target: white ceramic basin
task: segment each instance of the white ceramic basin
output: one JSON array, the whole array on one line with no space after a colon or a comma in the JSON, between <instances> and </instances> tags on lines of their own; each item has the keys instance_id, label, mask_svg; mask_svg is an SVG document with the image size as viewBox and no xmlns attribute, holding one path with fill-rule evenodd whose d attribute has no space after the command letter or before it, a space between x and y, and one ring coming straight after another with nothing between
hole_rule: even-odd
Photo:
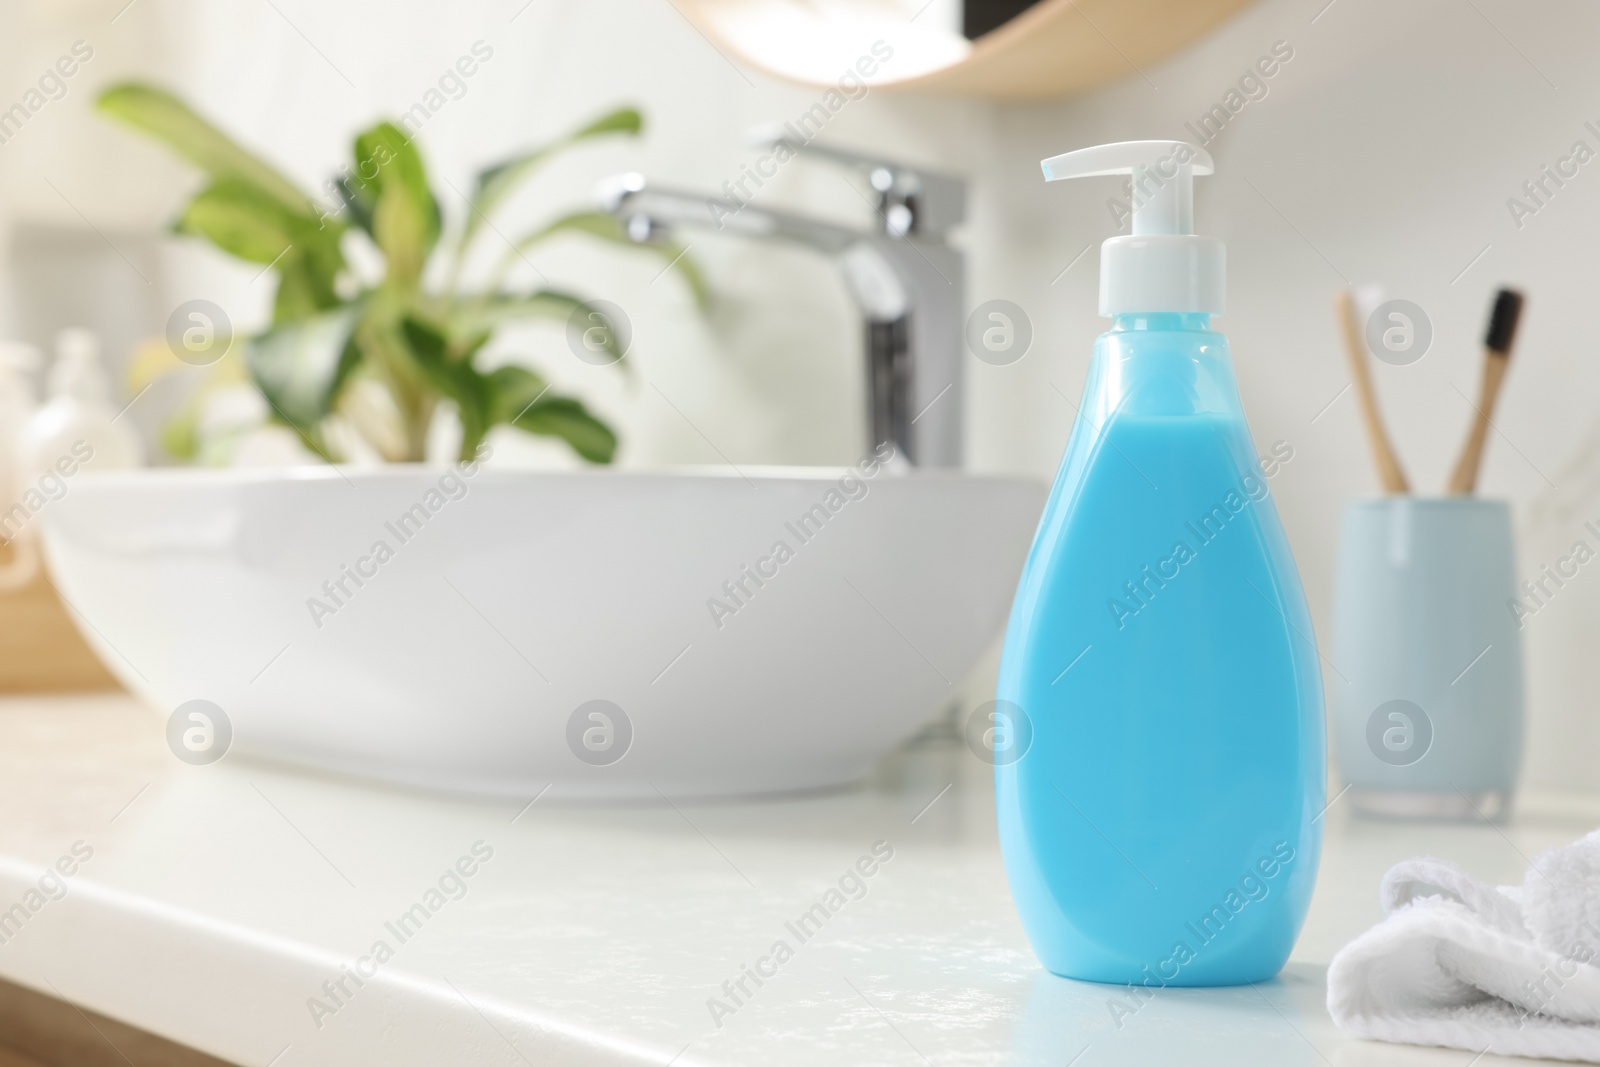
<instances>
[{"instance_id":1,"label":"white ceramic basin","mask_svg":"<svg viewBox=\"0 0 1600 1067\"><path fill-rule=\"evenodd\" d=\"M1001 628L1045 493L1037 483L933 473L865 478L846 469L770 468L734 473L545 473L480 469L471 479L428 467L374 470L315 468L269 472L184 470L81 474L43 514L47 560L85 635L117 677L165 717L187 700L213 701L232 722L233 750L431 787L513 795L640 797L779 791L853 781L934 714Z\"/></svg>"}]
</instances>

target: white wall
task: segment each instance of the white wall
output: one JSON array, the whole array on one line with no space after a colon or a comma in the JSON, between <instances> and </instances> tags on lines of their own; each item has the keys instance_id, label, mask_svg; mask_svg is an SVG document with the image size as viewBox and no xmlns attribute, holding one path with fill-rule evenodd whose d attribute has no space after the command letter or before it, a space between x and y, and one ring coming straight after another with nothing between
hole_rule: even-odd
<instances>
[{"instance_id":1,"label":"white wall","mask_svg":"<svg viewBox=\"0 0 1600 1067\"><path fill-rule=\"evenodd\" d=\"M944 167L974 178L970 302L1002 296L1027 308L1036 328L1033 351L1010 368L971 364L969 416L972 467L1049 476L1065 442L1078 393L1096 332L1094 252L1057 279L1080 249L1113 233L1102 186L1039 182L1037 159L1075 146L1136 137L1177 137L1278 40L1295 55L1210 147L1219 166L1197 194L1201 229L1227 239L1231 266L1228 332L1258 445L1285 439L1297 454L1274 487L1301 565L1320 632L1326 636L1339 506L1376 488L1350 394L1327 407L1348 381L1332 328L1330 294L1343 282L1374 282L1425 307L1436 330L1431 352L1412 367L1377 367L1378 384L1408 470L1424 490L1442 484L1476 395L1484 312L1494 285L1513 282L1529 292L1529 310L1481 484L1516 502L1528 565L1550 560L1599 515L1600 307L1590 296L1600 224L1600 162L1587 167L1519 231L1505 200L1580 137L1600 149L1583 121L1600 118L1600 70L1590 60L1600 9L1572 0L1526 8L1503 0L1413 2L1268 0L1175 59L1082 98L1039 105L995 105L876 92L841 111L828 135L838 142ZM665 0L513 1L486 3L363 2L139 0L111 24L125 0L33 1L0 13L0 107L79 36L97 47L88 80L134 71L172 84L310 187L342 160L354 127L407 107L476 39L490 43L495 56L420 137L435 171L463 190L473 169L618 102L640 101L652 123L642 143L592 148L558 163L501 225L510 235L588 195L597 176L628 168L677 184L715 189L751 157L740 136L752 124L798 115L816 93L734 70ZM831 267L804 254L699 237L693 243L723 301L707 322L655 262L567 245L537 260L546 275L621 304L635 320L638 381L573 361L553 330L511 340L622 423L628 464L847 461L862 447L857 326ZM89 114L86 81L0 149L0 190L6 217L136 231L161 226L191 185L185 170ZM1600 673L1590 649L1600 634L1600 565L1585 570L1528 627L1532 712L1529 778L1542 783L1600 786L1600 717L1590 704ZM175 256L164 300L212 295L248 324L262 315L267 294L206 252ZM870 210L838 171L800 161L762 193L764 201L865 223Z\"/></svg>"}]
</instances>

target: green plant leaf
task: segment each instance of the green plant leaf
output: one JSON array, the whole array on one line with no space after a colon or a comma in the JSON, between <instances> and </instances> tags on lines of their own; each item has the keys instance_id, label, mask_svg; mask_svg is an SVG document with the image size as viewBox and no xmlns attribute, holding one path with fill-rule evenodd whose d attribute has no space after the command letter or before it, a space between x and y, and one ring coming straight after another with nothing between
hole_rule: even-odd
<instances>
[{"instance_id":1,"label":"green plant leaf","mask_svg":"<svg viewBox=\"0 0 1600 1067\"><path fill-rule=\"evenodd\" d=\"M301 236L302 219L255 184L235 178L222 178L212 183L190 201L174 224L175 232L206 238L223 251L250 262L266 264L273 262L290 250Z\"/></svg>"},{"instance_id":2,"label":"green plant leaf","mask_svg":"<svg viewBox=\"0 0 1600 1067\"><path fill-rule=\"evenodd\" d=\"M456 401L464 433L459 458L470 460L485 435L495 424L506 423L533 434L557 437L565 441L581 457L592 463L610 463L614 456L618 440L612 430L571 397L550 396L544 379L526 368L515 364L503 365L484 375L472 365L476 353L489 338L486 333L455 352L440 329L409 316L403 323L403 332L414 357L440 391Z\"/></svg>"},{"instance_id":3,"label":"green plant leaf","mask_svg":"<svg viewBox=\"0 0 1600 1067\"><path fill-rule=\"evenodd\" d=\"M562 216L518 240L503 258L495 277L503 278L514 265L519 255L552 238L565 234L582 234L627 248L656 255L681 276L690 289L697 306L703 310L710 305L710 290L698 265L688 254L685 247L675 242L635 242L628 237L620 220L605 212L583 211Z\"/></svg>"},{"instance_id":4,"label":"green plant leaf","mask_svg":"<svg viewBox=\"0 0 1600 1067\"><path fill-rule=\"evenodd\" d=\"M362 309L354 305L276 327L248 341L243 353L252 379L273 410L274 418L293 428L311 448L326 456L326 448L321 444L320 424L334 406L341 388L361 356L351 336Z\"/></svg>"},{"instance_id":5,"label":"green plant leaf","mask_svg":"<svg viewBox=\"0 0 1600 1067\"><path fill-rule=\"evenodd\" d=\"M500 292L469 301L452 310L447 321L452 336L466 336L495 331L509 322L539 319L552 320L566 324L577 311L587 307L589 302L572 294L556 290L546 289L526 294ZM606 348L614 357L616 363L628 369L624 350L618 337L610 330L602 332Z\"/></svg>"},{"instance_id":6,"label":"green plant leaf","mask_svg":"<svg viewBox=\"0 0 1600 1067\"><path fill-rule=\"evenodd\" d=\"M608 464L614 460L618 439L608 426L590 413L577 399L547 395L529 405L510 424L528 433L562 438L580 456L591 463Z\"/></svg>"},{"instance_id":7,"label":"green plant leaf","mask_svg":"<svg viewBox=\"0 0 1600 1067\"><path fill-rule=\"evenodd\" d=\"M369 219L368 229L388 261L390 280L408 287L415 285L439 237L441 224L439 207L428 184L425 167L415 146L397 126L384 121L358 136L354 142L355 168L350 182L342 183L359 219Z\"/></svg>"},{"instance_id":8,"label":"green plant leaf","mask_svg":"<svg viewBox=\"0 0 1600 1067\"><path fill-rule=\"evenodd\" d=\"M486 376L489 382L491 398L491 417L493 423L512 423L548 391L549 386L543 378L525 367L515 364L506 364L497 368Z\"/></svg>"},{"instance_id":9,"label":"green plant leaf","mask_svg":"<svg viewBox=\"0 0 1600 1067\"><path fill-rule=\"evenodd\" d=\"M478 173L475 189L470 202L471 209L462 239L462 247L470 242L485 219L497 209L507 196L545 161L567 147L587 139L612 134L638 135L643 127L643 117L635 107L622 107L600 116L587 124L545 145L501 162Z\"/></svg>"},{"instance_id":10,"label":"green plant leaf","mask_svg":"<svg viewBox=\"0 0 1600 1067\"><path fill-rule=\"evenodd\" d=\"M277 264L279 279L273 310L273 324L276 328L307 319L339 306L340 302L331 283L302 256L291 253Z\"/></svg>"},{"instance_id":11,"label":"green plant leaf","mask_svg":"<svg viewBox=\"0 0 1600 1067\"><path fill-rule=\"evenodd\" d=\"M197 405L187 404L163 424L159 433L159 439L166 452L174 459L193 461L198 455L199 447L197 429L199 411Z\"/></svg>"},{"instance_id":12,"label":"green plant leaf","mask_svg":"<svg viewBox=\"0 0 1600 1067\"><path fill-rule=\"evenodd\" d=\"M198 237L204 237L223 251L251 262L273 262L296 246L327 245L338 255L338 245L331 230L318 230L301 214L296 213L262 191L261 186L236 178L220 178L196 193L173 224L173 231Z\"/></svg>"},{"instance_id":13,"label":"green plant leaf","mask_svg":"<svg viewBox=\"0 0 1600 1067\"><path fill-rule=\"evenodd\" d=\"M583 210L560 217L514 243L518 251L527 250L552 237L565 233L582 233L614 241L628 241L619 220L607 213Z\"/></svg>"},{"instance_id":14,"label":"green plant leaf","mask_svg":"<svg viewBox=\"0 0 1600 1067\"><path fill-rule=\"evenodd\" d=\"M468 336L495 329L511 321L538 319L566 320L585 302L575 295L557 290L544 289L525 294L504 291L486 294L463 301L450 312L447 321L450 333L455 336Z\"/></svg>"},{"instance_id":15,"label":"green plant leaf","mask_svg":"<svg viewBox=\"0 0 1600 1067\"><path fill-rule=\"evenodd\" d=\"M489 337L486 333L459 351L453 352L444 334L433 326L409 316L402 322L402 333L413 357L426 376L439 391L456 402L463 431L462 456L469 458L492 425L493 399L489 382L473 365L473 357Z\"/></svg>"},{"instance_id":16,"label":"green plant leaf","mask_svg":"<svg viewBox=\"0 0 1600 1067\"><path fill-rule=\"evenodd\" d=\"M569 293L546 289L527 294L497 293L467 303L453 310L448 319L451 334L469 336L479 333L493 333L508 323L541 319L560 323L565 330L575 313L589 307L589 302ZM632 370L621 340L613 330L603 330L598 332L606 350L612 357L611 363L628 373Z\"/></svg>"},{"instance_id":17,"label":"green plant leaf","mask_svg":"<svg viewBox=\"0 0 1600 1067\"><path fill-rule=\"evenodd\" d=\"M249 262L267 264L278 272L280 279L273 322L282 325L339 305L334 282L345 264L335 229L321 228L264 193L257 185L235 178L218 179L192 199L174 225L175 232L206 238L223 251Z\"/></svg>"},{"instance_id":18,"label":"green plant leaf","mask_svg":"<svg viewBox=\"0 0 1600 1067\"><path fill-rule=\"evenodd\" d=\"M339 177L330 180L345 209L358 227L370 237L373 236L372 206L370 200L358 194L352 184Z\"/></svg>"},{"instance_id":19,"label":"green plant leaf","mask_svg":"<svg viewBox=\"0 0 1600 1067\"><path fill-rule=\"evenodd\" d=\"M317 216L307 196L282 174L240 146L166 90L145 83L130 82L114 85L101 93L96 104L101 111L160 140L215 178L236 178L254 185L285 207L314 220Z\"/></svg>"}]
</instances>

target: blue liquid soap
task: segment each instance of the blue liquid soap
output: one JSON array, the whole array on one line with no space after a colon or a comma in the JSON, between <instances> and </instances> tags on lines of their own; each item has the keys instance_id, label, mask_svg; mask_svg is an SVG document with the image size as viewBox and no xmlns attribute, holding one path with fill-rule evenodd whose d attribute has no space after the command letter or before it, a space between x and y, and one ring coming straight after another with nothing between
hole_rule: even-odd
<instances>
[{"instance_id":1,"label":"blue liquid soap","mask_svg":"<svg viewBox=\"0 0 1600 1067\"><path fill-rule=\"evenodd\" d=\"M1283 968L1302 925L1315 883L1326 782L1321 676L1303 591L1271 493L1270 481L1294 455L1285 442L1258 457L1245 422L1225 339L1210 329L1210 315L1223 311L1225 251L1220 240L1193 235L1192 176L1213 170L1206 152L1182 142L1146 141L1097 146L1045 160L1046 179L1129 174L1133 231L1102 246L1100 309L1114 324L1096 343L1082 405L1019 585L1005 638L994 723L999 832L1013 898L1035 952L1050 971L1070 978L1147 987L1229 985L1269 979Z\"/></svg>"},{"instance_id":2,"label":"blue liquid soap","mask_svg":"<svg viewBox=\"0 0 1600 1067\"><path fill-rule=\"evenodd\" d=\"M1326 779L1321 677L1304 595L1270 492L1270 478L1294 453L1283 443L1258 460L1241 410L1225 340L1198 314L1121 315L1097 343L1082 407L1022 577L1007 632L997 698L1022 710L1032 734L1020 759L995 767L1000 834L1012 893L1033 947L1047 968L1066 977L1121 984L1228 985L1269 979L1284 966L1305 916L1316 875Z\"/></svg>"}]
</instances>

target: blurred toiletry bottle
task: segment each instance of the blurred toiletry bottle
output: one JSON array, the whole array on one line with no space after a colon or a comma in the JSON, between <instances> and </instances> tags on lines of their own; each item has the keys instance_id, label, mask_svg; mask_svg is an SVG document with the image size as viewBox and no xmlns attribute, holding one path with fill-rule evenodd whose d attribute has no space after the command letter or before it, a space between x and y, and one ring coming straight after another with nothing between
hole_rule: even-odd
<instances>
[{"instance_id":1,"label":"blurred toiletry bottle","mask_svg":"<svg viewBox=\"0 0 1600 1067\"><path fill-rule=\"evenodd\" d=\"M1325 744L1321 677L1306 600L1268 484L1294 453L1284 441L1259 458L1243 415L1226 341L1210 328L1210 316L1224 311L1225 248L1218 239L1193 235L1193 176L1213 172L1208 153L1181 141L1140 141L1086 148L1044 161L1045 179L1130 175L1132 232L1102 245L1100 312L1114 321L1096 343L1078 416L1020 582L1007 631L995 708L996 725L1014 744L995 753L998 823L1013 898L1035 951L1049 970L1070 978L1150 987L1242 984L1271 978L1284 965L1300 930L1315 882L1325 790Z\"/></svg>"},{"instance_id":2,"label":"blurred toiletry bottle","mask_svg":"<svg viewBox=\"0 0 1600 1067\"><path fill-rule=\"evenodd\" d=\"M29 468L26 452L26 437L37 406L34 387L34 377L42 361L39 351L33 346L18 342L0 342L0 543L9 547L9 553L0 553L0 592L21 587L31 580L37 568L37 554L25 528L6 516L22 498L26 487Z\"/></svg>"},{"instance_id":3,"label":"blurred toiletry bottle","mask_svg":"<svg viewBox=\"0 0 1600 1067\"><path fill-rule=\"evenodd\" d=\"M57 352L47 377L48 400L33 417L27 434L26 449L28 468L34 477L53 470L66 477L81 465L96 471L141 466L144 460L143 445L130 421L118 418L119 410L111 403L109 383L101 360L98 336L88 329L70 328L57 335Z\"/></svg>"},{"instance_id":4,"label":"blurred toiletry bottle","mask_svg":"<svg viewBox=\"0 0 1600 1067\"><path fill-rule=\"evenodd\" d=\"M34 378L42 361L39 352L34 346L18 342L0 342L0 500L6 507L20 496L25 469L24 442L37 407L34 385Z\"/></svg>"}]
</instances>

